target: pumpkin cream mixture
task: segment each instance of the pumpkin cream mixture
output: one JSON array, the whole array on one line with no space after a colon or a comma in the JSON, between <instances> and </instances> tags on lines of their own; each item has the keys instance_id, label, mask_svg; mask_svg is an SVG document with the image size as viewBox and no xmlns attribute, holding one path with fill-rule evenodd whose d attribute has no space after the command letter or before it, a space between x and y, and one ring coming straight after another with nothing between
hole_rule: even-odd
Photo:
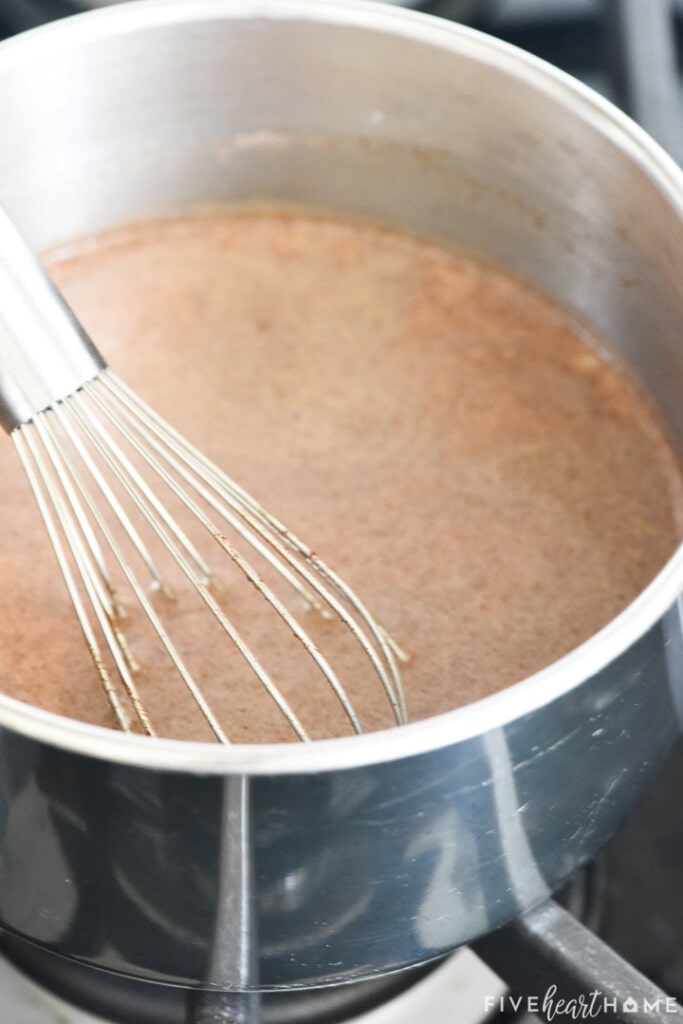
<instances>
[{"instance_id":1,"label":"pumpkin cream mixture","mask_svg":"<svg viewBox=\"0 0 683 1024\"><path fill-rule=\"evenodd\" d=\"M608 622L649 582L671 554L683 532L683 482L679 463L657 414L635 380L574 317L514 277L421 240L368 224L267 209L213 212L129 226L49 255L49 269L115 372L310 545L348 581L411 657L403 672L411 718L421 718L489 695L556 660ZM13 446L2 444L3 526L0 542L0 677L5 693L62 714L109 726L112 721ZM292 733L233 652L230 643L204 634L205 611L185 612L182 595L169 611L172 620L189 626L196 674L232 740L291 740ZM334 734L342 723L324 684L300 669L299 647L277 631L249 586L242 587L219 551L211 556L224 580L224 604L238 616L246 611L246 633L314 736ZM325 649L372 729L392 723L387 700L351 645L296 596L289 602ZM145 686L146 640L137 638L140 615L131 609L127 627L143 667L140 684L158 733L184 738L211 738L170 668Z\"/></svg>"}]
</instances>

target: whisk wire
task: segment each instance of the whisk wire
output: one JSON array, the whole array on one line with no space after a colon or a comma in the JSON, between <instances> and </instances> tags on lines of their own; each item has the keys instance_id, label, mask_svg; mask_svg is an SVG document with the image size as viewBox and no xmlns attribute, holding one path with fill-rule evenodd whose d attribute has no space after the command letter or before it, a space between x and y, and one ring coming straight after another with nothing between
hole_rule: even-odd
<instances>
[{"instance_id":1,"label":"whisk wire","mask_svg":"<svg viewBox=\"0 0 683 1024\"><path fill-rule=\"evenodd\" d=\"M73 490L69 483L69 476L76 487L126 579L135 597L141 606L170 659L218 740L227 744L228 739L216 717L178 652L162 622L127 560L111 529L107 524L90 492L77 471L74 462L64 455L59 441L47 422L54 409L37 416L33 421L39 431L51 462L55 468L61 484L71 505L73 498ZM128 674L123 672L122 679L145 731L150 732L149 719L138 693ZM119 668L121 653L120 646L115 642L110 651ZM71 407L72 403L68 398L63 404L64 408ZM62 500L56 492L56 504ZM97 603L93 607L97 616Z\"/></svg>"},{"instance_id":2,"label":"whisk wire","mask_svg":"<svg viewBox=\"0 0 683 1024\"><path fill-rule=\"evenodd\" d=\"M130 718L120 702L74 578L60 535L50 510L52 504L68 542L70 531L66 526L66 512L55 485L50 483L50 477L29 428L24 427L12 433L13 439L42 518L79 623L101 683L119 726L125 731L131 731ZM76 564L106 640L115 647L115 643L108 634L108 615L100 616L97 611L102 608L101 596L92 585L92 578L85 566L85 560L80 557L81 553L80 546L76 556Z\"/></svg>"},{"instance_id":3,"label":"whisk wire","mask_svg":"<svg viewBox=\"0 0 683 1024\"><path fill-rule=\"evenodd\" d=\"M337 696L354 730L360 733L362 728L349 699L330 664L295 618L253 567L226 538L219 529L151 454L129 431L113 410L98 402L99 406L109 417L125 438L185 507L209 532L242 573L286 624L316 664ZM271 679L241 642L240 649L271 696L277 703L301 739L309 738L298 718ZM211 596L206 585L181 565L231 639L237 643L235 630ZM122 454L116 445L112 450L113 458L101 447L100 452L135 501L129 480L119 466L124 465ZM192 481L198 493L203 493L198 481ZM150 519L150 523L158 532L158 526ZM83 429L89 429L83 419Z\"/></svg>"},{"instance_id":4,"label":"whisk wire","mask_svg":"<svg viewBox=\"0 0 683 1024\"><path fill-rule=\"evenodd\" d=\"M164 577L151 555L148 548L125 511L87 450L66 414L66 406L61 403L54 406L51 411L58 419L84 465L102 493L146 567L150 575L163 591L165 587ZM78 411L75 400L69 404L69 410L77 417Z\"/></svg>"},{"instance_id":5,"label":"whisk wire","mask_svg":"<svg viewBox=\"0 0 683 1024\"><path fill-rule=\"evenodd\" d=\"M119 482L159 539L221 626L301 740L307 741L309 737L299 719L259 660L231 621L225 614L211 593L207 579L197 574L163 525L169 517L167 512L162 516L158 515L159 502L148 503L147 498L150 492L148 486L138 489L141 478L133 468L117 444L82 402L69 401L69 407L84 432L108 468ZM175 650L174 663L216 736L223 742L229 742L197 684ZM93 514L97 514L100 528L105 527L92 502ZM162 626L162 633L157 627L157 633L166 645L161 633L168 637ZM193 513L199 515L200 509L190 508ZM151 459L150 467L160 470ZM154 624L159 623L158 617L154 616ZM111 489L106 487L105 498ZM99 473L97 483L103 478ZM83 395L73 396L81 400ZM164 479L170 485L172 481Z\"/></svg>"},{"instance_id":6,"label":"whisk wire","mask_svg":"<svg viewBox=\"0 0 683 1024\"><path fill-rule=\"evenodd\" d=\"M178 450L186 460L198 469L219 493L227 493L239 506L242 515L248 510L252 517L260 522L269 543L275 545L275 533L291 550L311 564L358 612L367 624L386 657L390 667L398 701L407 721L407 714L401 676L396 660L408 663L409 657L396 642L376 621L352 589L303 542L238 484L209 460L132 391L129 387L109 370L100 380L101 384L115 390L118 397L142 421L151 424L152 430L162 428L169 437L173 438ZM313 580L314 586L318 587L317 581Z\"/></svg>"},{"instance_id":7,"label":"whisk wire","mask_svg":"<svg viewBox=\"0 0 683 1024\"><path fill-rule=\"evenodd\" d=\"M102 538L150 625L219 743L229 743L227 734L176 647L98 503L92 488L101 496L155 585L170 596L172 589L109 481L114 480L194 589L301 741L311 737L271 676L210 590L217 579L201 554L112 434L112 430L195 519L212 536L246 580L259 592L305 650L334 693L354 731L364 731L351 700L327 658L275 592L198 503L196 495L317 608L342 622L368 657L385 690L398 723L406 720L405 704L392 642L350 589L316 555L229 478L225 476L114 377L107 371L15 430L12 435L43 518L82 631L103 688L120 728L131 732L132 724L97 639L98 627L116 670L116 676L145 734L156 735L133 676L140 670L121 624L125 612L98 539ZM82 585L80 589L70 565L74 564Z\"/></svg>"},{"instance_id":8,"label":"whisk wire","mask_svg":"<svg viewBox=\"0 0 683 1024\"><path fill-rule=\"evenodd\" d=\"M316 603L329 608L347 626L370 660L383 685L398 724L408 720L400 675L392 647L386 634L369 613L353 591L306 546L228 477L220 471L112 374L109 370L96 381L109 389L131 414L127 423L144 438L145 446L135 445L145 457L145 447L150 447L205 499L207 503L256 549L262 552L259 536L278 554L267 552L266 557L284 577L286 570L282 558L310 586L317 596ZM318 576L325 579L355 610L379 648L379 652L358 622L328 588L322 585ZM334 689L353 723L346 705L349 700ZM188 472L188 466L199 476L193 478ZM117 415L119 429L124 430Z\"/></svg>"}]
</instances>

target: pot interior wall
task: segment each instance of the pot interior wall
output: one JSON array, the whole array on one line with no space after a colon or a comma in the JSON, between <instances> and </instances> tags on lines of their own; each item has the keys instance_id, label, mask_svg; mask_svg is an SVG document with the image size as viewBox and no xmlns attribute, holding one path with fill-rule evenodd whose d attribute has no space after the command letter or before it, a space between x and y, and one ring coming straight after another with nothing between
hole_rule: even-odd
<instances>
[{"instance_id":1,"label":"pot interior wall","mask_svg":"<svg viewBox=\"0 0 683 1024\"><path fill-rule=\"evenodd\" d=\"M337 6L301 3L279 17L243 18L236 3L231 17L211 17L210 5L177 5L172 19L154 4L138 16L112 9L76 25L58 24L45 33L6 43L0 56L0 196L34 245L41 249L124 222L207 205L266 200L333 209L372 218L474 250L532 280L589 319L636 368L666 413L676 434L683 437L681 315L682 228L679 216L649 171L638 165L638 146L589 99L578 100L559 78L549 83L534 66L520 66L495 43L396 10L394 32L378 31L370 13L360 29Z\"/></svg>"}]
</instances>

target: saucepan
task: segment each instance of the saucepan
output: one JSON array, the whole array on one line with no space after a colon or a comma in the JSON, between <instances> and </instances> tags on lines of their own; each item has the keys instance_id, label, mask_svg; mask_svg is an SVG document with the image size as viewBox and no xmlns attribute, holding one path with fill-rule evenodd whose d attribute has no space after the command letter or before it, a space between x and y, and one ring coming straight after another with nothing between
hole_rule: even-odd
<instances>
[{"instance_id":1,"label":"saucepan","mask_svg":"<svg viewBox=\"0 0 683 1024\"><path fill-rule=\"evenodd\" d=\"M360 737L300 744L223 747L129 736L78 723L0 696L0 929L14 940L73 964L129 979L184 988L266 992L359 982L427 963L537 905L589 860L616 829L679 731L683 702L682 549L628 608L596 635L556 663L489 698L405 727ZM206 206L259 199L312 206L374 219L481 255L524 276L590 321L639 375L683 443L683 175L661 149L605 100L537 60L474 31L394 6L296 0L147 0L73 17L0 44L0 196L37 251L125 222Z\"/></svg>"}]
</instances>

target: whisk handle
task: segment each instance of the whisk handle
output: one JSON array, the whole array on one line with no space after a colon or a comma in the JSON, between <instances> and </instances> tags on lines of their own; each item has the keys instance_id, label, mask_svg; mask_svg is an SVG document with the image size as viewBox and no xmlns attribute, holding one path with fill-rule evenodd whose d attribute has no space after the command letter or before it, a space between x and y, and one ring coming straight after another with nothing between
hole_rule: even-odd
<instances>
[{"instance_id":1,"label":"whisk handle","mask_svg":"<svg viewBox=\"0 0 683 1024\"><path fill-rule=\"evenodd\" d=\"M103 370L107 365L4 209L0 205L0 424L9 432L55 402L68 396Z\"/></svg>"}]
</instances>

